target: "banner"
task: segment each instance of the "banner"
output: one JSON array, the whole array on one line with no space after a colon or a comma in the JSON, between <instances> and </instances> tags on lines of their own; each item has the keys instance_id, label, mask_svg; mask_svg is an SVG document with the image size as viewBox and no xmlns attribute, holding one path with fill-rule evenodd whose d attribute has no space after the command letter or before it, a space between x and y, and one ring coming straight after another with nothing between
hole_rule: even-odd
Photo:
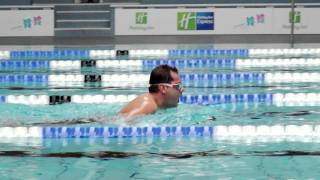
<instances>
[{"instance_id":1,"label":"banner","mask_svg":"<svg viewBox=\"0 0 320 180\"><path fill-rule=\"evenodd\" d=\"M17 36L54 36L54 10L4 10L0 12L0 36L4 37Z\"/></svg>"},{"instance_id":2,"label":"banner","mask_svg":"<svg viewBox=\"0 0 320 180\"><path fill-rule=\"evenodd\" d=\"M216 21L216 34L272 34L272 22L273 16L272 9L270 8L226 8L224 9L217 9L216 12L217 16Z\"/></svg>"},{"instance_id":3,"label":"banner","mask_svg":"<svg viewBox=\"0 0 320 180\"><path fill-rule=\"evenodd\" d=\"M290 21L291 8L272 8L268 7L266 8L203 8L195 9L191 8L159 9L124 9L116 8L115 13L115 35L185 35L218 34L290 34L290 30L291 26ZM314 18L320 13L317 8L297 8L295 12L295 29L297 34L320 34L320 27L314 22Z\"/></svg>"},{"instance_id":4,"label":"banner","mask_svg":"<svg viewBox=\"0 0 320 180\"><path fill-rule=\"evenodd\" d=\"M215 28L214 23L215 14L211 9L191 10L187 10L165 9L136 9L138 10L130 9L116 9L115 14L115 35L156 35L169 34L193 34L196 32L199 34L208 34L213 32Z\"/></svg>"},{"instance_id":5,"label":"banner","mask_svg":"<svg viewBox=\"0 0 320 180\"><path fill-rule=\"evenodd\" d=\"M320 16L320 9L318 8L296 8L295 11L293 21L294 19L294 27L295 25L294 33L297 34L320 34L320 25L316 22L315 18ZM275 9L274 10L274 16L278 18L274 18L274 33L281 34L290 34L291 30L291 18L290 20L291 13L291 9L279 8Z\"/></svg>"}]
</instances>

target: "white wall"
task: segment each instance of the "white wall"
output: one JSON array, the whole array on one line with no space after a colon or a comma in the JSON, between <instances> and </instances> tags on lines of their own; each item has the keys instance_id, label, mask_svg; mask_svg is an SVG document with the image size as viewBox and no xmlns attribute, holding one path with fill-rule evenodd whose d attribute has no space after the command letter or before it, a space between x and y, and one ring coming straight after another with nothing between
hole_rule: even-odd
<instances>
[{"instance_id":1,"label":"white wall","mask_svg":"<svg viewBox=\"0 0 320 180\"><path fill-rule=\"evenodd\" d=\"M274 8L271 7L267 8L216 8L186 9L182 8L168 9L154 9L150 8L146 9L126 9L116 8L115 13L115 35L166 35L209 34L290 34L291 25L289 21L289 16L290 8ZM295 34L320 34L320 26L317 24L315 19L320 16L320 8L295 8L296 14ZM192 12L197 16L192 19L197 19L198 14L201 20L201 13L213 14L213 18L204 19L208 22L208 27L213 25L213 28L209 28L199 29L195 28L187 30L178 30L178 14L182 12ZM140 23L135 21L137 17L141 19ZM196 27L200 23L195 23ZM139 16L139 12L143 17Z\"/></svg>"}]
</instances>

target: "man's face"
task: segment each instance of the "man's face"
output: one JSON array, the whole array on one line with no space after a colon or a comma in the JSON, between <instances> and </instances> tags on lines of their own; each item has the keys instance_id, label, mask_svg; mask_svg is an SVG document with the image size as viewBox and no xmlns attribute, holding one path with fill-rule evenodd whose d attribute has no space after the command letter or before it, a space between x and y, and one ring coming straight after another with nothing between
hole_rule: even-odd
<instances>
[{"instance_id":1,"label":"man's face","mask_svg":"<svg viewBox=\"0 0 320 180\"><path fill-rule=\"evenodd\" d=\"M176 107L179 101L179 99L183 92L183 89L180 89L178 84L182 83L181 82L180 79L179 74L171 71L170 74L173 79L173 80L170 84L172 85L166 87L165 102L165 106L168 107Z\"/></svg>"}]
</instances>

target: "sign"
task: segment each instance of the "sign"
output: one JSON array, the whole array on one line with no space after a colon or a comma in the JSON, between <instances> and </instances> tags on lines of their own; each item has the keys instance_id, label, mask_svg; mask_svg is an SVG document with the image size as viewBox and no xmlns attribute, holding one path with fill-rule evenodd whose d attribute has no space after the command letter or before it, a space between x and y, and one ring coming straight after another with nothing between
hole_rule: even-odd
<instances>
[{"instance_id":1,"label":"sign","mask_svg":"<svg viewBox=\"0 0 320 180\"><path fill-rule=\"evenodd\" d=\"M54 10L4 10L0 12L0 36L4 37L17 36L54 36Z\"/></svg>"},{"instance_id":2,"label":"sign","mask_svg":"<svg viewBox=\"0 0 320 180\"><path fill-rule=\"evenodd\" d=\"M294 14L294 19L293 17L295 27L294 32L296 34L320 34L320 25L316 22L315 18L319 16L320 16L320 13L319 8L296 8ZM279 34L290 34L291 30L291 17L292 13L291 9L279 8L278 10L278 8L274 10L274 14L276 18L273 20L275 21L274 26L274 32L276 32Z\"/></svg>"},{"instance_id":3,"label":"sign","mask_svg":"<svg viewBox=\"0 0 320 180\"><path fill-rule=\"evenodd\" d=\"M160 35L165 34L169 35L180 34L208 34L212 33L215 29L214 18L215 20L215 14L213 10L205 8L207 9L191 9L187 11L176 9L115 9L115 35Z\"/></svg>"},{"instance_id":4,"label":"sign","mask_svg":"<svg viewBox=\"0 0 320 180\"><path fill-rule=\"evenodd\" d=\"M177 15L177 29L178 31L189 30L214 30L214 12L178 12Z\"/></svg>"},{"instance_id":5,"label":"sign","mask_svg":"<svg viewBox=\"0 0 320 180\"><path fill-rule=\"evenodd\" d=\"M145 12L136 12L136 24L147 24L147 13Z\"/></svg>"},{"instance_id":6,"label":"sign","mask_svg":"<svg viewBox=\"0 0 320 180\"><path fill-rule=\"evenodd\" d=\"M218 8L216 12L216 29L215 33L218 34L272 34L272 19L273 17L271 8L228 8L222 9Z\"/></svg>"}]
</instances>

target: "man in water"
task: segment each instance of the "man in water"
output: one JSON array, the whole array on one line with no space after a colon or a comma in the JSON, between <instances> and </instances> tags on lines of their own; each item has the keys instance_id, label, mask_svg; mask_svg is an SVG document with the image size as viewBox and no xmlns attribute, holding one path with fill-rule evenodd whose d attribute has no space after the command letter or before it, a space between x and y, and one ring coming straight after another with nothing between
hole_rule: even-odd
<instances>
[{"instance_id":1,"label":"man in water","mask_svg":"<svg viewBox=\"0 0 320 180\"><path fill-rule=\"evenodd\" d=\"M119 115L128 121L135 117L154 113L159 109L174 107L176 107L179 101L179 97L183 94L183 90L177 69L168 65L160 65L152 70L149 81L149 92L141 95L136 98L127 104L119 113ZM31 125L40 125L44 126L46 125L50 125L69 124L67 125L75 124L79 124L100 122L104 122L116 120L113 118L104 118L95 117L93 118L81 118L73 119L65 121L56 121L35 123Z\"/></svg>"},{"instance_id":2,"label":"man in water","mask_svg":"<svg viewBox=\"0 0 320 180\"><path fill-rule=\"evenodd\" d=\"M136 98L127 104L119 113L121 115L126 119L130 119L134 117L155 113L159 109L174 107L176 107L179 101L179 97L183 94L183 90L177 69L168 65L160 65L153 69L150 75L149 84L149 92L141 95Z\"/></svg>"}]
</instances>

